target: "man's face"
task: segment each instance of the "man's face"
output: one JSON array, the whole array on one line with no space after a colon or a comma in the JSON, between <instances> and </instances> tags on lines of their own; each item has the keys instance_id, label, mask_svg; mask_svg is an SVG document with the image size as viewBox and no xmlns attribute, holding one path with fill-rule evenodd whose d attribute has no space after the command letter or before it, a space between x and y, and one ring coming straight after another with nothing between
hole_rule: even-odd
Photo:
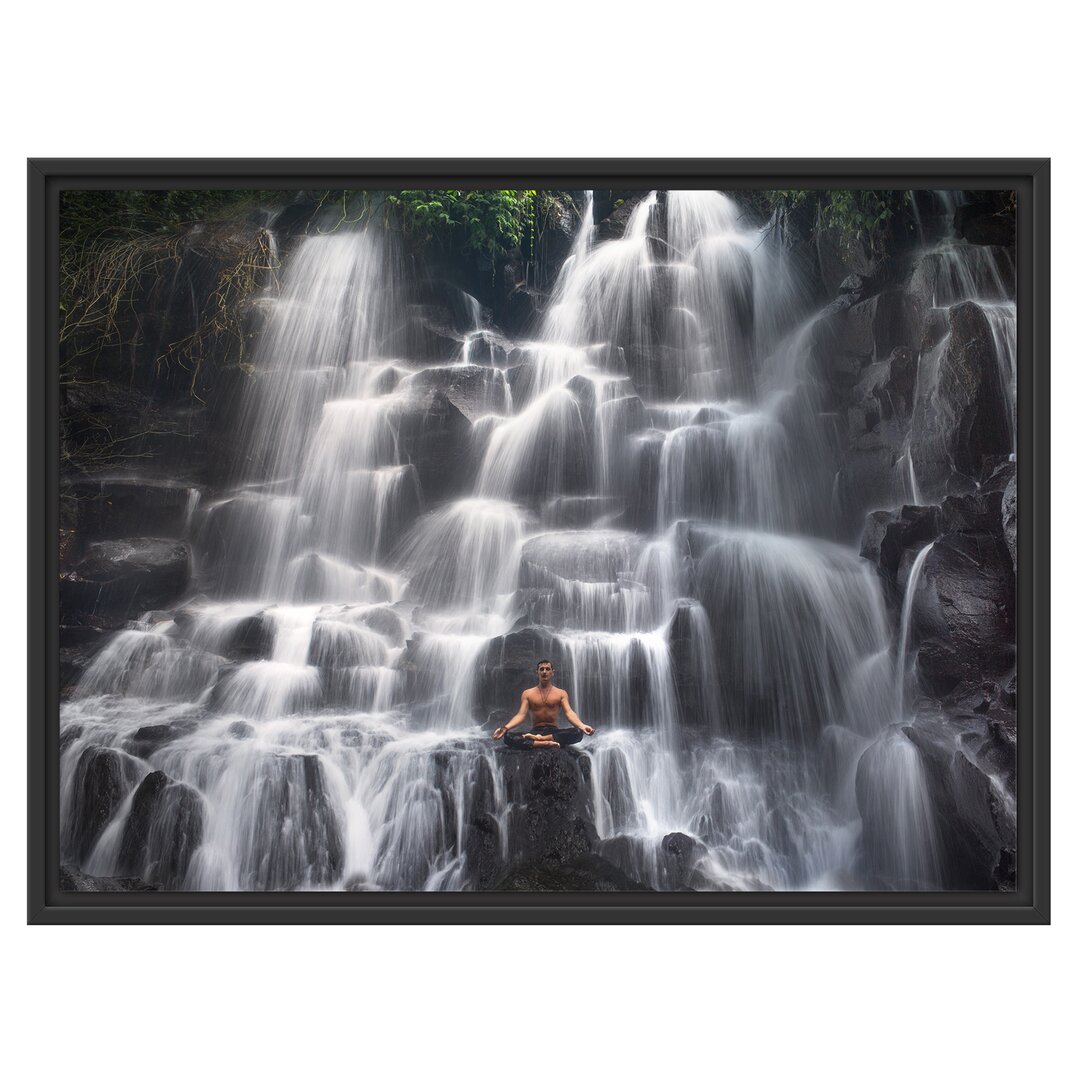
<instances>
[{"instance_id":1,"label":"man's face","mask_svg":"<svg viewBox=\"0 0 1080 1080\"><path fill-rule=\"evenodd\" d=\"M553 675L553 668L551 664L540 664L537 669L539 678L543 681L546 681L551 679Z\"/></svg>"}]
</instances>

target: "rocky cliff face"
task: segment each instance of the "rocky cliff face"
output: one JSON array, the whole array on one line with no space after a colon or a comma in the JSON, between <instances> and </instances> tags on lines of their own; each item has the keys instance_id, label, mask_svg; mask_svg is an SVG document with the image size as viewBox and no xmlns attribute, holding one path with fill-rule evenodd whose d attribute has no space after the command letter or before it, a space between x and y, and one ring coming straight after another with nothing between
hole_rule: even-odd
<instances>
[{"instance_id":1,"label":"rocky cliff face","mask_svg":"<svg viewBox=\"0 0 1080 1080\"><path fill-rule=\"evenodd\" d=\"M822 309L811 325L813 374L835 427L835 500L821 515L877 569L898 635L906 599L910 599L908 640L922 707L899 731L922 760L950 871L946 887L1011 887L1015 849L1015 705L1016 475L1001 309L1011 298L1014 235L997 205L970 203L958 208L943 245L897 243L887 259L842 249L811 222L790 222L790 237ZM61 535L61 677L66 686L78 679L93 656L135 615L179 601L192 584L192 553L187 538L194 509L220 495L236 462L244 460L232 406L253 375L239 360L224 363L210 350L195 372L157 365L162 342L188 339L228 260L203 239L182 256L169 292L159 285L153 316L100 356L91 377L64 387L62 429L67 455ZM457 356L466 343L498 361L489 368L434 368L396 432L421 488L460 494L473 452L472 422L529 375L510 340L529 331L573 239L575 221L569 212L548 224L537 270L512 257L493 267L422 259L401 338L413 356ZM593 820L590 758L575 752L499 752L495 756L510 816L495 815L494 774L472 793L463 826L469 874L484 889L642 889L607 857ZM131 797L133 809L119 842L124 872L177 888L206 827L198 794L147 759L177 733L149 727L122 748L80 749L72 788L79 828L66 849L88 855L120 803ZM556 641L523 624L489 643L477 700L483 712L502 710L518 693L539 654L568 667ZM689 716L707 708L694 698L691 611L678 611L671 637L676 688ZM344 859L331 824L316 804L324 779L310 774L304 782L316 801L305 809L309 839L325 852L324 881L333 880ZM665 838L659 876L668 888L692 887L700 843L681 833ZM255 613L220 650L229 663L270 656L273 626ZM597 198L598 236L621 237L641 193L613 192ZM653 525L658 447L642 440L640 503L624 512L632 525ZM285 249L312 221L303 206L278 223ZM82 457L78 451L104 430L125 453ZM212 537L204 537L211 569L227 574L235 552L216 552ZM582 510L571 495L549 509L564 525ZM483 305L479 313L465 307L456 282L467 282ZM415 644L403 664L409 677L425 677ZM250 333L258 332L255 305L245 315ZM915 577L912 568L926 545L932 545ZM194 293L202 299L193 306L177 299ZM284 877L267 886L291 887Z\"/></svg>"},{"instance_id":2,"label":"rocky cliff face","mask_svg":"<svg viewBox=\"0 0 1080 1080\"><path fill-rule=\"evenodd\" d=\"M922 758L945 849L946 888L1014 887L1016 698L1015 602L1016 467L1013 459L1009 357L1016 344L1004 340L999 320L1013 293L1011 231L999 227L1003 216L988 205L964 205L957 211L951 235L964 240L898 255L869 278L853 276L820 322L818 356L838 412L842 414L838 507L851 524L862 518L861 554L877 567L898 624L906 595L912 608L907 649L913 655L921 703L918 719L901 730ZM932 544L916 581L912 576L916 555ZM990 299L956 299L963 293Z\"/></svg>"}]
</instances>

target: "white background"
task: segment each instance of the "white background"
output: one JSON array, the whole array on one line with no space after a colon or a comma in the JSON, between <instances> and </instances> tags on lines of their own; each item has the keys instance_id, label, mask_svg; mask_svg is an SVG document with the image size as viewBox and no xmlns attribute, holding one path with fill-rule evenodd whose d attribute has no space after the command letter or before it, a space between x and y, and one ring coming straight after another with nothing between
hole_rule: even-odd
<instances>
[{"instance_id":1,"label":"white background","mask_svg":"<svg viewBox=\"0 0 1080 1080\"><path fill-rule=\"evenodd\" d=\"M1075 810L1069 780L1076 754L1074 575L1063 561L1054 586L1054 658L1065 673L1054 699L1054 925L1050 928L479 928L26 928L25 921L24 657L24 158L34 156L1051 156L1054 161L1056 527L1068 541L1076 530L1070 448L1076 441L1076 97L1075 35L1050 3L767 4L580 5L567 3L349 4L104 3L8 8L3 47L3 338L3 604L4 768L0 785L3 1004L0 1056L11 1076L299 1077L469 1074L480 1077L715 1075L865 1077L1057 1076L1075 1059Z\"/></svg>"}]
</instances>

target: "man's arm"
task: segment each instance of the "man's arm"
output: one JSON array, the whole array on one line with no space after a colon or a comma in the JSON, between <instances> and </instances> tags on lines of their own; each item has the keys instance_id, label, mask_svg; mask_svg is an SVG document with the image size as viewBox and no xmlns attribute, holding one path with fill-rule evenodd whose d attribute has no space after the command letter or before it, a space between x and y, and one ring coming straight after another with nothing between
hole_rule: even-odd
<instances>
[{"instance_id":1,"label":"man's arm","mask_svg":"<svg viewBox=\"0 0 1080 1080\"><path fill-rule=\"evenodd\" d=\"M528 712L529 707L527 693L523 691L518 712L515 715L506 725L496 728L493 734L493 739L499 739L503 737L507 731L517 726L523 722Z\"/></svg>"},{"instance_id":2,"label":"man's arm","mask_svg":"<svg viewBox=\"0 0 1080 1080\"><path fill-rule=\"evenodd\" d=\"M569 701L568 695L564 692L561 703L565 714L570 723L584 733L591 736L595 731L592 727L583 723L572 708Z\"/></svg>"}]
</instances>

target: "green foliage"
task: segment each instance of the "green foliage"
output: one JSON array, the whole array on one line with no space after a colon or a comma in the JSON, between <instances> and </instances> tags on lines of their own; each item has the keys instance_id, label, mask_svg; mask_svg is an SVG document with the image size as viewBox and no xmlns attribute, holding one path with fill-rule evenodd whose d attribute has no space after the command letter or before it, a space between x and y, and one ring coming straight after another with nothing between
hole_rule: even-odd
<instances>
[{"instance_id":1,"label":"green foliage","mask_svg":"<svg viewBox=\"0 0 1080 1080\"><path fill-rule=\"evenodd\" d=\"M863 240L872 252L881 252L884 248L888 225L897 211L910 203L910 192L890 190L860 190L831 191L823 193L822 220L826 227L837 230L841 245L850 248L859 240Z\"/></svg>"},{"instance_id":2,"label":"green foliage","mask_svg":"<svg viewBox=\"0 0 1080 1080\"><path fill-rule=\"evenodd\" d=\"M850 251L861 241L871 253L881 253L884 249L890 225L895 215L910 203L910 191L890 190L845 189L821 191L803 190L767 190L746 193L745 199L754 209L768 217L778 209L795 211L813 204L816 209L815 229L820 228L833 230L841 247Z\"/></svg>"},{"instance_id":3,"label":"green foliage","mask_svg":"<svg viewBox=\"0 0 1080 1080\"><path fill-rule=\"evenodd\" d=\"M449 246L460 244L465 250L485 254L492 259L509 254L520 247L527 231L531 238L535 234L537 190L404 190L386 195L386 202L395 210L402 230L422 242L436 242Z\"/></svg>"}]
</instances>

